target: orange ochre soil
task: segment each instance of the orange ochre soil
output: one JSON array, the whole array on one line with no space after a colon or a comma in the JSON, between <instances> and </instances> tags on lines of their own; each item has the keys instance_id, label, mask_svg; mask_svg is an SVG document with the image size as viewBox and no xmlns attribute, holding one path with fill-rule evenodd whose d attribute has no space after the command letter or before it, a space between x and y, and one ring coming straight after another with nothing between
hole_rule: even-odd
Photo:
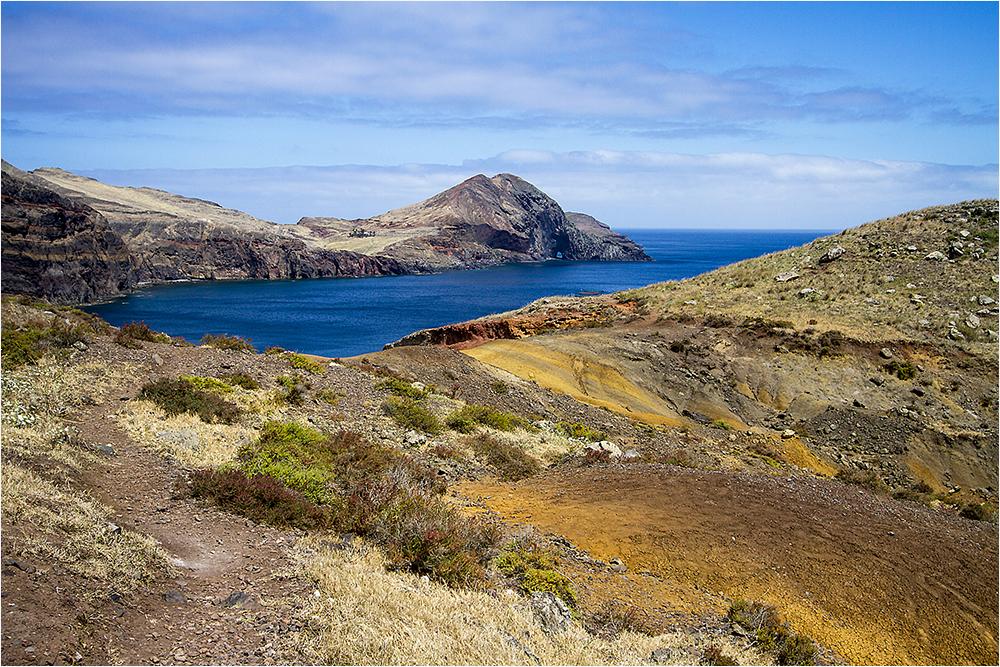
<instances>
[{"instance_id":1,"label":"orange ochre soil","mask_svg":"<svg viewBox=\"0 0 1000 667\"><path fill-rule=\"evenodd\" d=\"M998 546L997 525L969 520L948 512L874 495L830 479L702 470L647 463L609 464L573 468L562 466L515 484L487 480L462 482L457 492L512 524L522 523L564 537L577 548L604 562L620 557L628 569L625 573L592 570L564 560L565 570L577 586L582 604L608 597L639 607L660 621L712 614L724 616L732 599L762 600L777 606L793 627L854 664L998 664Z\"/></svg>"}]
</instances>

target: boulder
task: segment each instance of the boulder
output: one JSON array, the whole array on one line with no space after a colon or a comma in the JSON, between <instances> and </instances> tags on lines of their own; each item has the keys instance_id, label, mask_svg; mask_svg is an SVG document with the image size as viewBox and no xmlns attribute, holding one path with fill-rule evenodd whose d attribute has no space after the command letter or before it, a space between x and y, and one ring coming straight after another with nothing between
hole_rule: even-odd
<instances>
[{"instance_id":1,"label":"boulder","mask_svg":"<svg viewBox=\"0 0 1000 667\"><path fill-rule=\"evenodd\" d=\"M779 282L787 282L796 279L800 277L798 273L794 270L790 270L777 274L774 279Z\"/></svg>"},{"instance_id":2,"label":"boulder","mask_svg":"<svg viewBox=\"0 0 1000 667\"><path fill-rule=\"evenodd\" d=\"M827 263L839 259L846 251L842 246L837 245L827 251L817 260L821 263Z\"/></svg>"},{"instance_id":3,"label":"boulder","mask_svg":"<svg viewBox=\"0 0 1000 667\"><path fill-rule=\"evenodd\" d=\"M553 593L545 591L537 591L532 594L530 604L534 617L546 634L562 634L568 629L572 618L571 611L564 601Z\"/></svg>"}]
</instances>

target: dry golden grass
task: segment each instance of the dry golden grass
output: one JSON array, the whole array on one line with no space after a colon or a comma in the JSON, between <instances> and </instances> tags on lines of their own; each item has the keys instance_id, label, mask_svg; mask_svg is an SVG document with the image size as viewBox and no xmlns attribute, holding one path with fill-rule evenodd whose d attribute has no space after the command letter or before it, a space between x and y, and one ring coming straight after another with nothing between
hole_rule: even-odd
<instances>
[{"instance_id":1,"label":"dry golden grass","mask_svg":"<svg viewBox=\"0 0 1000 667\"><path fill-rule=\"evenodd\" d=\"M632 296L644 298L652 313L661 317L725 315L739 323L748 316L789 321L799 330L812 325L822 329L837 329L860 340L890 340L894 339L945 340L949 332L948 321L963 321L968 313L981 308L970 301L981 294L997 299L996 266L996 245L989 238L996 233L996 220L976 219L970 210L996 210L996 200L917 211L870 223L792 249L748 259L690 279L660 283L632 291ZM948 252L949 240L963 239L985 251L981 259L975 261L969 253L953 261L933 261L925 258L932 251ZM838 245L846 250L842 257L829 263L819 263L820 256ZM993 347L982 333L979 341L962 342L980 351ZM783 283L774 279L778 273L796 271L800 277Z\"/></svg>"},{"instance_id":2,"label":"dry golden grass","mask_svg":"<svg viewBox=\"0 0 1000 667\"><path fill-rule=\"evenodd\" d=\"M156 574L169 572L169 557L155 540L149 536L114 526L108 519L109 510L83 493L63 490L20 465L3 462L1 476L3 522L9 527L4 537L12 552L20 555L55 559L76 574L85 575L107 590L90 589L90 594L97 595L112 590L124 595L128 595L153 579Z\"/></svg>"},{"instance_id":3,"label":"dry golden grass","mask_svg":"<svg viewBox=\"0 0 1000 667\"><path fill-rule=\"evenodd\" d=\"M762 664L762 655L739 651L731 644L714 636L682 632L651 637L627 631L611 642L588 635L578 621L572 622L566 634L546 635L535 622L525 600L511 591L493 595L486 592L451 589L411 574L386 572L381 554L356 539L353 549L333 550L319 537L306 537L297 544L301 567L315 582L318 590L309 613L311 638L295 646L286 646L287 659L322 664L394 665L405 664L556 664L560 665L633 664L648 663L654 649L674 648L675 664L689 664L701 656L710 643L718 643L726 654L738 659L741 664Z\"/></svg>"},{"instance_id":4,"label":"dry golden grass","mask_svg":"<svg viewBox=\"0 0 1000 667\"><path fill-rule=\"evenodd\" d=\"M134 440L156 450L167 452L186 466L215 468L232 460L242 443L256 438L257 430L246 423L231 424L207 424L195 415L184 413L174 416L168 416L163 409L147 401L134 401L125 409L116 414L117 422ZM169 431L191 430L198 436L198 447L193 449L172 441L164 435Z\"/></svg>"}]
</instances>

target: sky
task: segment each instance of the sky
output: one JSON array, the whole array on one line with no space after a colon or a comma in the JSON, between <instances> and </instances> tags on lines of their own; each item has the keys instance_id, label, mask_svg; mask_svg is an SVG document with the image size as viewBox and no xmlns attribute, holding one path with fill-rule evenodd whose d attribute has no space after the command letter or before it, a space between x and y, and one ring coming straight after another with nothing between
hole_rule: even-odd
<instances>
[{"instance_id":1,"label":"sky","mask_svg":"<svg viewBox=\"0 0 1000 667\"><path fill-rule=\"evenodd\" d=\"M515 173L551 195L567 210L588 213L616 228L842 229L910 210L1000 195L1000 71L1000 3L666 2L389 3L5 2L0 3L1 157L20 169L56 167L118 185L152 187L212 201L282 224L305 216L364 218L422 200L477 174Z\"/></svg>"}]
</instances>

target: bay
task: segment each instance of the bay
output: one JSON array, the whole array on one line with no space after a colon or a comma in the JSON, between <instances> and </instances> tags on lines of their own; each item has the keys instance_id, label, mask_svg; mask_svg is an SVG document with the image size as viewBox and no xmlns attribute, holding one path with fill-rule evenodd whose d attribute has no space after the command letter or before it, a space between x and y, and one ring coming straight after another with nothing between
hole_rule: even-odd
<instances>
[{"instance_id":1,"label":"bay","mask_svg":"<svg viewBox=\"0 0 1000 667\"><path fill-rule=\"evenodd\" d=\"M151 286L107 303L82 308L115 325L143 321L152 329L196 343L205 333L236 335L250 339L259 351L271 346L330 357L348 357L380 350L382 346L417 330L449 324L516 309L539 298L589 291L612 292L691 277L745 259L801 245L832 232L818 231L755 231L657 230L640 229L622 231L642 246L655 262L574 262L558 260L510 265L474 271L452 271L434 275L270 281L202 281Z\"/></svg>"}]
</instances>

